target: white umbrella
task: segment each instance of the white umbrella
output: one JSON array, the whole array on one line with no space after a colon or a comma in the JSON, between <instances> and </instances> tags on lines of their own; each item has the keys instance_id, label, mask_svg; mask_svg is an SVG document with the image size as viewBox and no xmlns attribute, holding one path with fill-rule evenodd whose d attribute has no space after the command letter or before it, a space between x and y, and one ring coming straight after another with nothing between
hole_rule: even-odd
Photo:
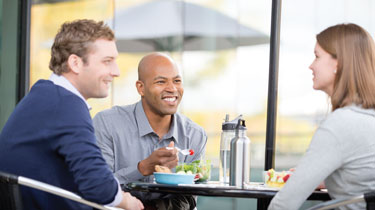
<instances>
[{"instance_id":1,"label":"white umbrella","mask_svg":"<svg viewBox=\"0 0 375 210\"><path fill-rule=\"evenodd\" d=\"M114 28L116 36L118 48L120 52L142 52L153 51L204 50L215 50L235 48L235 47L268 43L270 38L262 33L239 23L238 21L215 10L187 2L171 0L160 0L146 3L120 11L116 11L115 16Z\"/></svg>"}]
</instances>

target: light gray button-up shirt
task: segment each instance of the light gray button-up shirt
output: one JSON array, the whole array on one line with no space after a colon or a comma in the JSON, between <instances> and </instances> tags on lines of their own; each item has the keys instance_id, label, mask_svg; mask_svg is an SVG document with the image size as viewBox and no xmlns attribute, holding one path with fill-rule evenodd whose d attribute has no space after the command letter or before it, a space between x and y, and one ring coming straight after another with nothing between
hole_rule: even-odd
<instances>
[{"instance_id":1,"label":"light gray button-up shirt","mask_svg":"<svg viewBox=\"0 0 375 210\"><path fill-rule=\"evenodd\" d=\"M168 133L163 136L160 140L158 136L151 127L145 114L141 101L135 104L124 106L117 106L99 113L94 117L93 122L97 138L98 144L102 151L104 158L117 178L118 178L121 184L125 184L136 181L153 182L153 176L143 176L138 170L137 166L140 161L146 159L155 150L159 148L168 146L170 141L174 141L176 146L182 149L193 149L196 153L191 156L184 156L179 153L179 163L188 163L201 158L204 154L207 140L207 136L204 129L186 117L178 113L173 115L171 127Z\"/></svg>"}]
</instances>

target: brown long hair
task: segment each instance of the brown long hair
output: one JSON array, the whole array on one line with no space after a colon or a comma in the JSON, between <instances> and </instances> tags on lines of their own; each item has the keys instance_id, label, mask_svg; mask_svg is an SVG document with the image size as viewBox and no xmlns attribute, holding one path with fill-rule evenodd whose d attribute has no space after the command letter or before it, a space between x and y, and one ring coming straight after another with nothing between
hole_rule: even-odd
<instances>
[{"instance_id":1,"label":"brown long hair","mask_svg":"<svg viewBox=\"0 0 375 210\"><path fill-rule=\"evenodd\" d=\"M360 105L366 109L371 108L375 108L375 45L373 40L369 33L359 26L355 24L340 24L327 28L316 36L319 45L334 58L336 58L338 63L336 76L334 83L333 92L331 96L332 110L353 104Z\"/></svg>"},{"instance_id":2,"label":"brown long hair","mask_svg":"<svg viewBox=\"0 0 375 210\"><path fill-rule=\"evenodd\" d=\"M55 38L54 43L51 49L51 57L49 67L56 74L60 75L64 72L68 71L67 65L67 61L70 55L74 54L82 58L83 62L86 63L87 61L87 56L90 50L91 44L98 39L102 38L108 40L114 40L114 34L112 30L101 21L97 22L93 20L82 19L71 22L67 22L62 25L60 29Z\"/></svg>"}]
</instances>

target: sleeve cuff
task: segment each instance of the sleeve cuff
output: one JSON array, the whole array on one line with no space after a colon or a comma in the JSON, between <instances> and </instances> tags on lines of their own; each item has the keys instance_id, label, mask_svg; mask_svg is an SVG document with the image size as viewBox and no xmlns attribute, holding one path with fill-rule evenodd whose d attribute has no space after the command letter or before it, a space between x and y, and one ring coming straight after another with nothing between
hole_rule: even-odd
<instances>
[{"instance_id":1,"label":"sleeve cuff","mask_svg":"<svg viewBox=\"0 0 375 210\"><path fill-rule=\"evenodd\" d=\"M119 182L117 178L114 179L116 180L118 187L118 189L114 199L111 203L105 205L107 206L114 207L114 206L118 206L121 202L123 198L123 196L121 188Z\"/></svg>"},{"instance_id":2,"label":"sleeve cuff","mask_svg":"<svg viewBox=\"0 0 375 210\"><path fill-rule=\"evenodd\" d=\"M137 164L132 166L131 166L127 168L121 169L115 172L115 177L117 177L121 185L122 184L126 184L130 182L140 180L138 179L142 179L145 177L138 171Z\"/></svg>"}]
</instances>

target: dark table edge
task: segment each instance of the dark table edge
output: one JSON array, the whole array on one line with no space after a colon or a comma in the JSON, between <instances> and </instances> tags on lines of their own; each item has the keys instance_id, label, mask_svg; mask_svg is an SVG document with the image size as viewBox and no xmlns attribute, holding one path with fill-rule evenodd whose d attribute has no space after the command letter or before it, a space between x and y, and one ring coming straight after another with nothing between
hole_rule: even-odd
<instances>
[{"instance_id":1,"label":"dark table edge","mask_svg":"<svg viewBox=\"0 0 375 210\"><path fill-rule=\"evenodd\" d=\"M190 186L183 186L183 188L176 188L176 185L159 184L147 183L130 183L126 185L122 185L123 191L135 191L150 192L167 193L174 194L197 195L203 196L224 197L251 198L273 199L272 198L278 191L266 190L261 190L263 191L255 190L243 190L239 189L217 188L194 187ZM319 200L323 201L330 200L328 193L323 191L314 191L308 198L307 200Z\"/></svg>"}]
</instances>

